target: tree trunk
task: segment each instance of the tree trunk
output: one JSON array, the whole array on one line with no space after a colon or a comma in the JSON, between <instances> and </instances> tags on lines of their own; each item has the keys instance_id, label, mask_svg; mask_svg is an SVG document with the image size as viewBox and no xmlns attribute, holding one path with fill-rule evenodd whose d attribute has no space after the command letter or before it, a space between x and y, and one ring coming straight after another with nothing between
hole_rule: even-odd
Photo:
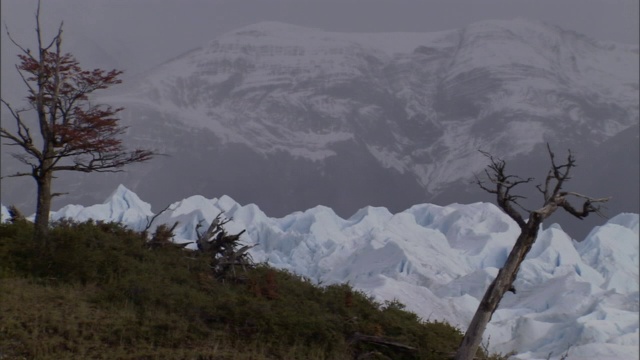
<instances>
[{"instance_id":1,"label":"tree trunk","mask_svg":"<svg viewBox=\"0 0 640 360\"><path fill-rule=\"evenodd\" d=\"M565 164L556 164L554 155L548 143L547 148L551 161L551 166L544 183L535 187L544 195L544 206L537 210L528 212L529 217L526 221L513 205L523 208L517 201L525 197L510 192L518 185L530 182L533 178L525 179L515 175L510 175L505 173L506 162L482 151L491 161L485 172L489 181L494 184L495 188L485 186L485 182L476 177L478 186L489 193L496 195L498 206L519 225L521 232L504 265L485 293L472 320L455 356L455 360L470 360L474 357L487 325L505 293L513 288L513 283L517 275L520 266L536 240L540 226L544 219L548 217L560 207L579 219L583 218L594 212L600 214L600 206L593 203L606 203L610 198L594 198L573 192L562 191L562 187L565 181L569 179L570 170L575 166L575 160L570 150ZM581 209L573 207L567 200L566 196L574 196L585 200Z\"/></svg>"},{"instance_id":2,"label":"tree trunk","mask_svg":"<svg viewBox=\"0 0 640 360\"><path fill-rule=\"evenodd\" d=\"M51 194L52 172L48 171L36 178L37 186L37 205L35 219L35 228L34 239L43 246L46 245L49 226L49 221L52 197Z\"/></svg>"},{"instance_id":3,"label":"tree trunk","mask_svg":"<svg viewBox=\"0 0 640 360\"><path fill-rule=\"evenodd\" d=\"M520 266L536 239L538 234L539 227L543 219L539 214L531 214L531 217L525 226L521 228L521 232L505 264L487 290L467 330L460 346L455 356L455 360L469 360L473 359L482 340L482 337L486 327L504 295L511 287L517 275Z\"/></svg>"}]
</instances>

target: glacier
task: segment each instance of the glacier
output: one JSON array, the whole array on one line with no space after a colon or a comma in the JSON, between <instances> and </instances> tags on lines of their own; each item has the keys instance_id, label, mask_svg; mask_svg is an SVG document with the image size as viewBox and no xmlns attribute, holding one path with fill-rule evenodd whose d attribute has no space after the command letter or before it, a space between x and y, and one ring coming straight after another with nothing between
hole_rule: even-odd
<instances>
[{"instance_id":1,"label":"glacier","mask_svg":"<svg viewBox=\"0 0 640 360\"><path fill-rule=\"evenodd\" d=\"M198 223L206 227L220 212L230 220L226 227L232 234L247 229L241 238L243 243L256 245L250 252L255 261L300 274L319 284L347 283L381 301L397 299L426 321L446 321L464 331L470 321L486 289L504 262L519 233L518 225L491 203L437 205L419 204L394 214L383 207L364 207L345 220L328 207L318 206L277 218L269 217L254 204L241 205L227 195L211 199L196 195L173 203L155 219L151 227L178 222L175 242L194 242ZM593 230L581 241L573 240L557 223L544 228L522 265L515 284L516 293L506 294L486 330L484 342L492 352L516 354L509 359L558 359L568 353L568 359L639 359L639 215L631 213L621 213ZM50 214L53 221L69 217L81 221L90 219L119 222L136 230L144 229L154 215L151 206L121 184L104 203L91 206L68 205ZM8 221L8 210L2 205L2 221Z\"/></svg>"}]
</instances>

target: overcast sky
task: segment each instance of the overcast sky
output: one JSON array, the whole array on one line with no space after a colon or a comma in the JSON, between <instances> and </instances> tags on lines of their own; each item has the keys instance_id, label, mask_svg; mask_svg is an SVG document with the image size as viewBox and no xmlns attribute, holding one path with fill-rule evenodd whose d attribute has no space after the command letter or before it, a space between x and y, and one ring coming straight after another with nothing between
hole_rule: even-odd
<instances>
[{"instance_id":1,"label":"overcast sky","mask_svg":"<svg viewBox=\"0 0 640 360\"><path fill-rule=\"evenodd\" d=\"M205 44L216 36L230 30L261 21L272 20L336 31L361 32L414 31L433 31L459 28L474 22L490 19L510 19L521 17L540 20L562 26L601 40L638 44L639 0L381 0L43 0L42 17L51 32L56 24L64 20L66 50L74 52L83 63L98 61L97 66L119 67L131 74L161 63L186 51ZM37 0L2 0L2 24L7 25L16 39L27 43L33 40L33 16ZM3 32L2 43L2 74L4 79L7 71L13 71L14 53Z\"/></svg>"},{"instance_id":2,"label":"overcast sky","mask_svg":"<svg viewBox=\"0 0 640 360\"><path fill-rule=\"evenodd\" d=\"M278 21L333 31L356 32L422 32L457 29L482 20L524 18L544 21L597 39L638 45L639 39L639 0L43 0L41 15L46 37L50 39L60 21L64 21L64 50L74 53L84 67L116 68L125 71L125 78L153 67L194 48L204 45L222 33L261 21ZM16 49L7 39L4 29L7 25L13 37L27 48L35 49L34 16L37 0L1 0L1 83L2 97L14 104L25 96L25 89L15 71Z\"/></svg>"}]
</instances>

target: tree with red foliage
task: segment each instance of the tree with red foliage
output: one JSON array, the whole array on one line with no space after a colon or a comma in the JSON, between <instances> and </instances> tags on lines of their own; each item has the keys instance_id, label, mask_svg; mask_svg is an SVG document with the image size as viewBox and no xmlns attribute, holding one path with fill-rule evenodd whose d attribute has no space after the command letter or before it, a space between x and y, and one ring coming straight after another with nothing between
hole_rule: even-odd
<instances>
[{"instance_id":1,"label":"tree with red foliage","mask_svg":"<svg viewBox=\"0 0 640 360\"><path fill-rule=\"evenodd\" d=\"M36 28L38 51L34 54L16 42L7 29L8 38L20 49L19 63L16 67L28 91L26 108L16 109L5 100L1 99L15 121L15 129L11 131L2 125L0 129L0 137L6 140L6 145L19 147L21 152L12 154L17 160L31 167L31 171L14 173L10 177L31 176L37 182L37 204L35 222L35 238L46 244L52 198L61 194L52 193L53 173L60 171L101 172L119 172L124 165L147 161L154 155L153 151L139 149L127 151L118 137L127 129L119 124L118 113L124 109L91 103L89 98L94 92L121 83L119 77L123 72L116 70L106 71L101 69L83 70L76 59L69 53L61 54L62 34L62 22L54 38L47 44L43 43L40 25L40 1L36 13ZM37 117L36 125L39 135L32 131L28 119L23 115L34 110Z\"/></svg>"}]
</instances>

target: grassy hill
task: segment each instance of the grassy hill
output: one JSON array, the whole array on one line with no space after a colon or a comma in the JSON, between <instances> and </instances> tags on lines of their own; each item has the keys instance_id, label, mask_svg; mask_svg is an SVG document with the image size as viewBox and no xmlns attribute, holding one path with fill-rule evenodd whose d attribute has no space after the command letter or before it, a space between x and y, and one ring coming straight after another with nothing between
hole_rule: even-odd
<instances>
[{"instance_id":1,"label":"grassy hill","mask_svg":"<svg viewBox=\"0 0 640 360\"><path fill-rule=\"evenodd\" d=\"M220 278L213 275L208 256L172 246L149 247L144 234L129 230L117 224L60 222L53 226L47 247L33 242L32 224L23 220L0 225L0 359L342 359L447 359L460 342L462 334L447 323L425 322L396 302L378 303L347 285L316 286L307 279L261 264L230 277Z\"/></svg>"}]
</instances>

